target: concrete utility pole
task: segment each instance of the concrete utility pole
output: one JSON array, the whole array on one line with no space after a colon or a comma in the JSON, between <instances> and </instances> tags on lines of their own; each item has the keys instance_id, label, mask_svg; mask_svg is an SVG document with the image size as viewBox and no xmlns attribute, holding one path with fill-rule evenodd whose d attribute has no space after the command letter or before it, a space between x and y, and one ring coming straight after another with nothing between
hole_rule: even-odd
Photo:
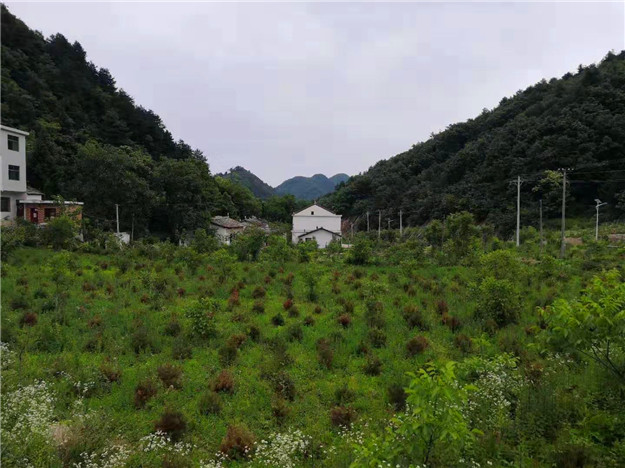
<instances>
[{"instance_id":1,"label":"concrete utility pole","mask_svg":"<svg viewBox=\"0 0 625 468\"><path fill-rule=\"evenodd\" d=\"M354 224L352 221L351 226L351 238L353 241L354 235Z\"/></svg>"},{"instance_id":2,"label":"concrete utility pole","mask_svg":"<svg viewBox=\"0 0 625 468\"><path fill-rule=\"evenodd\" d=\"M369 213L369 212L368 210L366 214L367 220L367 232L371 231L370 230Z\"/></svg>"},{"instance_id":3,"label":"concrete utility pole","mask_svg":"<svg viewBox=\"0 0 625 468\"><path fill-rule=\"evenodd\" d=\"M390 226L391 222L391 219L389 218L387 218L388 224L388 230L392 229L391 228Z\"/></svg>"},{"instance_id":4,"label":"concrete utility pole","mask_svg":"<svg viewBox=\"0 0 625 468\"><path fill-rule=\"evenodd\" d=\"M116 210L116 216L117 234L121 233L120 232L119 227L119 205L117 204L115 204Z\"/></svg>"},{"instance_id":5,"label":"concrete utility pole","mask_svg":"<svg viewBox=\"0 0 625 468\"><path fill-rule=\"evenodd\" d=\"M380 239L381 235L381 210L378 210L379 217L378 230L378 239Z\"/></svg>"},{"instance_id":6,"label":"concrete utility pole","mask_svg":"<svg viewBox=\"0 0 625 468\"><path fill-rule=\"evenodd\" d=\"M607 202L602 202L598 199L595 199L596 205L596 224L595 237L595 241L598 241L598 237L599 219L599 208L602 206L607 204Z\"/></svg>"},{"instance_id":7,"label":"concrete utility pole","mask_svg":"<svg viewBox=\"0 0 625 468\"><path fill-rule=\"evenodd\" d=\"M539 251L541 256L542 256L544 243L543 236L543 230L542 201L542 197L539 201L539 221L540 241L540 247Z\"/></svg>"},{"instance_id":8,"label":"concrete utility pole","mask_svg":"<svg viewBox=\"0 0 625 468\"><path fill-rule=\"evenodd\" d=\"M520 195L521 179L519 175L517 178L517 215L516 236L516 246L519 247L520 245Z\"/></svg>"},{"instance_id":9,"label":"concrete utility pole","mask_svg":"<svg viewBox=\"0 0 625 468\"><path fill-rule=\"evenodd\" d=\"M400 221L400 237L404 236L403 235L403 226L402 215L402 211L401 209L399 213Z\"/></svg>"},{"instance_id":10,"label":"concrete utility pole","mask_svg":"<svg viewBox=\"0 0 625 468\"><path fill-rule=\"evenodd\" d=\"M561 212L562 216L561 225L561 241L560 258L564 258L566 246L565 245L565 220L566 198L566 175L567 169L562 169L563 173L562 192L562 207Z\"/></svg>"}]
</instances>

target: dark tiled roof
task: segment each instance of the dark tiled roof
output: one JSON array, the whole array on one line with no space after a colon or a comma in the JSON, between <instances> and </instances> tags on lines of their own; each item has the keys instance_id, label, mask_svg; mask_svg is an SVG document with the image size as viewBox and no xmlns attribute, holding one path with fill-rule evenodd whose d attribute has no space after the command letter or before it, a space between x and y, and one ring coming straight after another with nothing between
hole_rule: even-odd
<instances>
[{"instance_id":1,"label":"dark tiled roof","mask_svg":"<svg viewBox=\"0 0 625 468\"><path fill-rule=\"evenodd\" d=\"M239 222L227 216L216 216L211 219L211 223L216 225L222 227L230 229L244 228L245 226Z\"/></svg>"},{"instance_id":2,"label":"dark tiled roof","mask_svg":"<svg viewBox=\"0 0 625 468\"><path fill-rule=\"evenodd\" d=\"M339 233L334 232L329 230L322 227L323 228L318 228L304 233L304 234L299 235L300 238L315 232L320 231L325 231L337 236L341 237L343 236Z\"/></svg>"}]
</instances>

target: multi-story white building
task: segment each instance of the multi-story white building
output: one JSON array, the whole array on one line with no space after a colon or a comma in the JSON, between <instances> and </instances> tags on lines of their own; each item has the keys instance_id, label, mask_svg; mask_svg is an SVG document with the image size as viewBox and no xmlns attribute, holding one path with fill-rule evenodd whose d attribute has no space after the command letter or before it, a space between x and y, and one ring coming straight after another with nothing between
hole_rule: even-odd
<instances>
[{"instance_id":1,"label":"multi-story white building","mask_svg":"<svg viewBox=\"0 0 625 468\"><path fill-rule=\"evenodd\" d=\"M330 242L341 238L341 215L337 215L318 205L315 204L293 215L292 242L295 243L306 241L315 240L320 248L325 248Z\"/></svg>"},{"instance_id":2,"label":"multi-story white building","mask_svg":"<svg viewBox=\"0 0 625 468\"><path fill-rule=\"evenodd\" d=\"M58 215L61 207L56 201L42 199L43 193L26 185L26 139L28 132L5 126L0 124L0 162L1 170L0 189L0 223L13 220L17 218L23 218L37 224L42 224ZM77 211L83 203L79 202L67 202L63 203L71 211Z\"/></svg>"},{"instance_id":3,"label":"multi-story white building","mask_svg":"<svg viewBox=\"0 0 625 468\"><path fill-rule=\"evenodd\" d=\"M26 150L25 152L27 132L2 125L0 128L0 144L1 176L0 186L1 190L1 199L0 216L2 220L11 220L15 218L17 214L17 210L18 200L22 200L28 197L26 181Z\"/></svg>"}]
</instances>

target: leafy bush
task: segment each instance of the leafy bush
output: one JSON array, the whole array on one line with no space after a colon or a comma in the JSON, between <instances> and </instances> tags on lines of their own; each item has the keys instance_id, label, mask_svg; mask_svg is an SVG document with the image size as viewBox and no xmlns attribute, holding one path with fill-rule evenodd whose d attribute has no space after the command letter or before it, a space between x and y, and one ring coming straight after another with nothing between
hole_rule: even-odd
<instances>
[{"instance_id":1,"label":"leafy bush","mask_svg":"<svg viewBox=\"0 0 625 468\"><path fill-rule=\"evenodd\" d=\"M55 250L66 249L70 247L74 240L77 234L77 226L75 221L66 215L62 215L49 221L42 232L42 237L45 243L52 246Z\"/></svg>"},{"instance_id":2,"label":"leafy bush","mask_svg":"<svg viewBox=\"0 0 625 468\"><path fill-rule=\"evenodd\" d=\"M278 313L272 317L271 321L274 326L283 326L285 322L284 319L281 314Z\"/></svg>"},{"instance_id":3,"label":"leafy bush","mask_svg":"<svg viewBox=\"0 0 625 468\"><path fill-rule=\"evenodd\" d=\"M375 376L380 375L382 368L382 362L377 356L369 355L363 368L365 374L371 376Z\"/></svg>"},{"instance_id":4,"label":"leafy bush","mask_svg":"<svg viewBox=\"0 0 625 468\"><path fill-rule=\"evenodd\" d=\"M191 359L193 351L193 347L188 341L181 337L178 337L174 342L172 348L172 358L178 360Z\"/></svg>"},{"instance_id":5,"label":"leafy bush","mask_svg":"<svg viewBox=\"0 0 625 468\"><path fill-rule=\"evenodd\" d=\"M218 311L218 304L213 300L205 298L200 298L185 309L185 315L190 322L192 331L195 335L205 339L216 336L216 330L214 320L215 313Z\"/></svg>"},{"instance_id":6,"label":"leafy bush","mask_svg":"<svg viewBox=\"0 0 625 468\"><path fill-rule=\"evenodd\" d=\"M427 331L429 327L428 327L422 314L418 308L414 305L406 305L403 310L403 317L407 324L409 328L418 328L423 331Z\"/></svg>"},{"instance_id":7,"label":"leafy bush","mask_svg":"<svg viewBox=\"0 0 625 468\"><path fill-rule=\"evenodd\" d=\"M354 243L348 251L347 262L356 265L365 265L369 263L371 255L372 250L370 242L364 237L358 237Z\"/></svg>"},{"instance_id":8,"label":"leafy bush","mask_svg":"<svg viewBox=\"0 0 625 468\"><path fill-rule=\"evenodd\" d=\"M351 321L351 317L349 314L345 313L345 314L340 315L337 320L340 325L344 328L346 328L350 326L352 319Z\"/></svg>"},{"instance_id":9,"label":"leafy bush","mask_svg":"<svg viewBox=\"0 0 625 468\"><path fill-rule=\"evenodd\" d=\"M498 280L492 277L488 277L482 281L479 287L478 308L476 312L476 317L484 321L491 319L500 327L517 322L519 317L521 300L520 296L515 286L508 280Z\"/></svg>"},{"instance_id":10,"label":"leafy bush","mask_svg":"<svg viewBox=\"0 0 625 468\"><path fill-rule=\"evenodd\" d=\"M407 394L403 386L397 383L393 383L387 388L387 392L389 401L393 406L396 411L402 411L406 408L406 404Z\"/></svg>"},{"instance_id":11,"label":"leafy bush","mask_svg":"<svg viewBox=\"0 0 625 468\"><path fill-rule=\"evenodd\" d=\"M328 369L332 368L333 357L334 359L334 353L329 341L324 338L318 339L317 345L318 361Z\"/></svg>"},{"instance_id":12,"label":"leafy bush","mask_svg":"<svg viewBox=\"0 0 625 468\"><path fill-rule=\"evenodd\" d=\"M386 346L386 342L387 338L385 333L381 330L377 328L373 328L375 329L370 330L368 336L372 346L375 348L382 348Z\"/></svg>"}]
</instances>

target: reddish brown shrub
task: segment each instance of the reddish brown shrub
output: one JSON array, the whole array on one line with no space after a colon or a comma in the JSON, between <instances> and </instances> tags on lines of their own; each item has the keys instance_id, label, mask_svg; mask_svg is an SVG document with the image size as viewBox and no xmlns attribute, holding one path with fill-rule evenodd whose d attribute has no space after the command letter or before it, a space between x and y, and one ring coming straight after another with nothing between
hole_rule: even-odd
<instances>
[{"instance_id":1,"label":"reddish brown shrub","mask_svg":"<svg viewBox=\"0 0 625 468\"><path fill-rule=\"evenodd\" d=\"M264 298L266 295L266 290L261 286L257 286L252 293L252 297L256 299Z\"/></svg>"},{"instance_id":2,"label":"reddish brown shrub","mask_svg":"<svg viewBox=\"0 0 625 468\"><path fill-rule=\"evenodd\" d=\"M316 305L314 309L314 313L317 314L321 314L323 311L321 307L322 306Z\"/></svg>"},{"instance_id":3,"label":"reddish brown shrub","mask_svg":"<svg viewBox=\"0 0 625 468\"><path fill-rule=\"evenodd\" d=\"M283 304L283 305L284 310L288 310L292 308L290 307L293 307L293 303L292 299L287 299Z\"/></svg>"},{"instance_id":4,"label":"reddish brown shrub","mask_svg":"<svg viewBox=\"0 0 625 468\"><path fill-rule=\"evenodd\" d=\"M141 298L140 299L141 302L143 303L147 303L149 300L149 296L147 294L143 294Z\"/></svg>"},{"instance_id":5,"label":"reddish brown shrub","mask_svg":"<svg viewBox=\"0 0 625 468\"><path fill-rule=\"evenodd\" d=\"M230 425L227 430L227 433L220 443L220 451L231 459L236 460L247 459L251 457L255 439L254 435L245 427L241 425Z\"/></svg>"},{"instance_id":6,"label":"reddish brown shrub","mask_svg":"<svg viewBox=\"0 0 625 468\"><path fill-rule=\"evenodd\" d=\"M454 343L455 347L459 349L463 354L467 354L471 352L473 343L470 337L464 334L459 334L454 337Z\"/></svg>"},{"instance_id":7,"label":"reddish brown shrub","mask_svg":"<svg viewBox=\"0 0 625 468\"><path fill-rule=\"evenodd\" d=\"M428 348L429 344L427 339L423 336L417 336L412 338L407 342L406 347L407 352L410 357L414 356L423 352Z\"/></svg>"},{"instance_id":8,"label":"reddish brown shrub","mask_svg":"<svg viewBox=\"0 0 625 468\"><path fill-rule=\"evenodd\" d=\"M350 427L356 418L356 412L352 408L348 407L341 406L337 406L331 409L330 418L332 425L340 427Z\"/></svg>"},{"instance_id":9,"label":"reddish brown shrub","mask_svg":"<svg viewBox=\"0 0 625 468\"><path fill-rule=\"evenodd\" d=\"M338 323L345 328L349 327L349 326L351 323L351 317L349 314L345 313L345 314L340 315L337 320L338 320Z\"/></svg>"},{"instance_id":10,"label":"reddish brown shrub","mask_svg":"<svg viewBox=\"0 0 625 468\"><path fill-rule=\"evenodd\" d=\"M234 289L231 294L228 300L228 305L230 309L234 308L236 306L240 305L239 291L238 289Z\"/></svg>"},{"instance_id":11,"label":"reddish brown shrub","mask_svg":"<svg viewBox=\"0 0 625 468\"><path fill-rule=\"evenodd\" d=\"M231 346L236 348L240 348L247 338L248 337L244 334L232 334L228 339L226 343L227 346Z\"/></svg>"},{"instance_id":12,"label":"reddish brown shrub","mask_svg":"<svg viewBox=\"0 0 625 468\"><path fill-rule=\"evenodd\" d=\"M449 309L447 302L444 300L440 300L439 302L438 300L436 307L439 314L444 315L448 313Z\"/></svg>"},{"instance_id":13,"label":"reddish brown shrub","mask_svg":"<svg viewBox=\"0 0 625 468\"><path fill-rule=\"evenodd\" d=\"M318 359L321 364L327 368L331 369L334 355L333 350L328 339L322 338L317 341L317 347Z\"/></svg>"},{"instance_id":14,"label":"reddish brown shrub","mask_svg":"<svg viewBox=\"0 0 625 468\"><path fill-rule=\"evenodd\" d=\"M227 370L222 370L218 376L214 384L213 388L215 392L223 392L232 394L234 391L234 378L231 372Z\"/></svg>"},{"instance_id":15,"label":"reddish brown shrub","mask_svg":"<svg viewBox=\"0 0 625 468\"><path fill-rule=\"evenodd\" d=\"M184 296L186 291L185 290L185 289L181 287L177 289L177 293L179 297L183 297Z\"/></svg>"},{"instance_id":16,"label":"reddish brown shrub","mask_svg":"<svg viewBox=\"0 0 625 468\"><path fill-rule=\"evenodd\" d=\"M95 316L89 320L87 324L89 328L96 328L101 326L102 324L102 320L101 316L97 315Z\"/></svg>"},{"instance_id":17,"label":"reddish brown shrub","mask_svg":"<svg viewBox=\"0 0 625 468\"><path fill-rule=\"evenodd\" d=\"M156 386L151 379L147 379L140 382L135 389L134 404L137 409L145 407L146 402L157 394L157 390Z\"/></svg>"},{"instance_id":18,"label":"reddish brown shrub","mask_svg":"<svg viewBox=\"0 0 625 468\"><path fill-rule=\"evenodd\" d=\"M271 283L272 279L271 276L267 275L268 276L265 276L264 280L265 284L267 284Z\"/></svg>"},{"instance_id":19,"label":"reddish brown shrub","mask_svg":"<svg viewBox=\"0 0 625 468\"><path fill-rule=\"evenodd\" d=\"M36 325L38 320L38 317L36 313L32 312L25 312L20 319L20 325L23 326L27 326L32 327Z\"/></svg>"}]
</instances>

